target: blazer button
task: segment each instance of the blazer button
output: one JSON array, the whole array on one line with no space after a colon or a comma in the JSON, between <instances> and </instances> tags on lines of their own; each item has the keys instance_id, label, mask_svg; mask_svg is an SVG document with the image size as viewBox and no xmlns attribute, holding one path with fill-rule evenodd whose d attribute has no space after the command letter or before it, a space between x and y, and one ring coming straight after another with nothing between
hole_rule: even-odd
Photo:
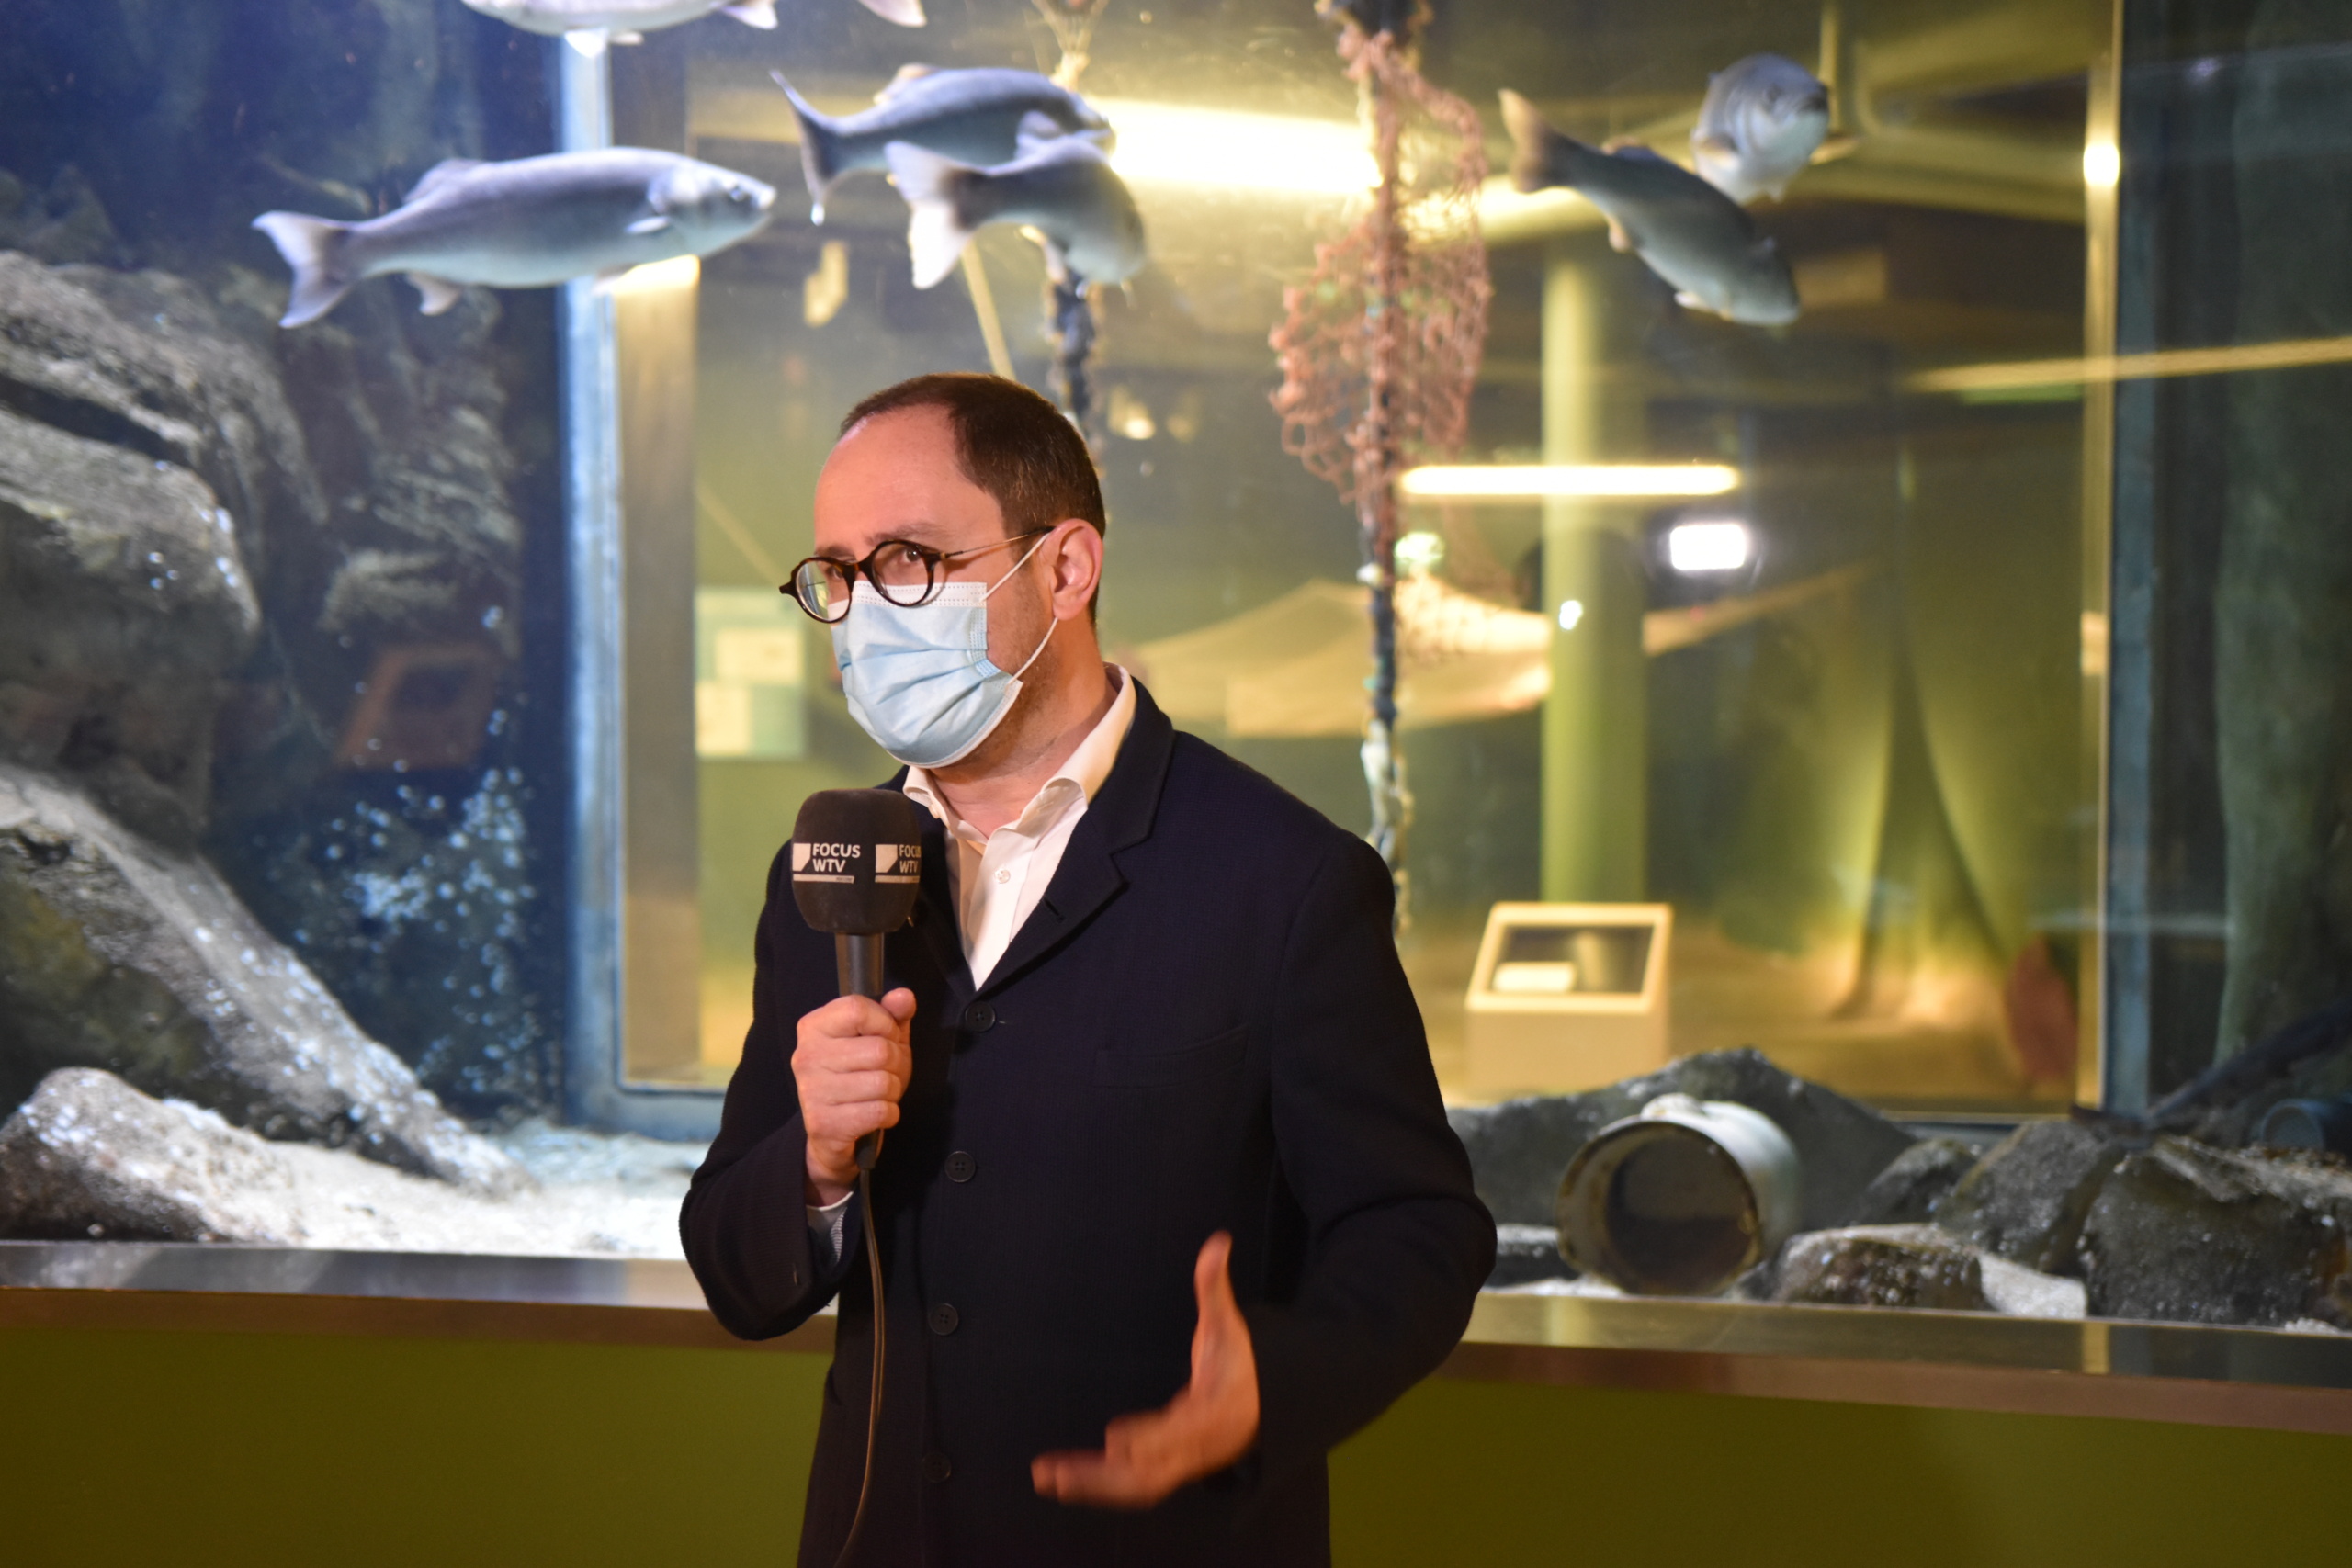
<instances>
[{"instance_id":1,"label":"blazer button","mask_svg":"<svg viewBox=\"0 0 2352 1568\"><path fill-rule=\"evenodd\" d=\"M997 1021L997 1016L991 1005L983 1001L974 1001L964 1010L961 1021L963 1028L967 1032L975 1033L984 1032L991 1029Z\"/></svg>"},{"instance_id":2,"label":"blazer button","mask_svg":"<svg viewBox=\"0 0 2352 1568\"><path fill-rule=\"evenodd\" d=\"M945 1164L945 1173L951 1181L961 1183L969 1181L976 1173L977 1167L975 1159L969 1153L959 1150L951 1154Z\"/></svg>"},{"instance_id":3,"label":"blazer button","mask_svg":"<svg viewBox=\"0 0 2352 1568\"><path fill-rule=\"evenodd\" d=\"M922 1473L926 1482L935 1484L945 1483L953 1473L952 1462L945 1454L933 1451L924 1455L922 1463Z\"/></svg>"},{"instance_id":4,"label":"blazer button","mask_svg":"<svg viewBox=\"0 0 2352 1568\"><path fill-rule=\"evenodd\" d=\"M959 1325L959 1314L952 1303L941 1302L931 1308L928 1316L929 1326L935 1335L944 1337L953 1334Z\"/></svg>"}]
</instances>

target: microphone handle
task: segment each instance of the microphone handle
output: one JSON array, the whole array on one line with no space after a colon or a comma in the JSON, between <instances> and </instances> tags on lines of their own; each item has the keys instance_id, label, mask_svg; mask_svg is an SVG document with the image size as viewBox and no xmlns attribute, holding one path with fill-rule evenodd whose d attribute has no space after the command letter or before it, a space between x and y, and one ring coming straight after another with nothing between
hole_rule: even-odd
<instances>
[{"instance_id":1,"label":"microphone handle","mask_svg":"<svg viewBox=\"0 0 2352 1568\"><path fill-rule=\"evenodd\" d=\"M879 933L836 933L837 986L840 995L855 995L878 999L884 989L883 971L885 937ZM879 1129L858 1139L854 1154L857 1168L863 1172L872 1170L881 1145L882 1134Z\"/></svg>"}]
</instances>

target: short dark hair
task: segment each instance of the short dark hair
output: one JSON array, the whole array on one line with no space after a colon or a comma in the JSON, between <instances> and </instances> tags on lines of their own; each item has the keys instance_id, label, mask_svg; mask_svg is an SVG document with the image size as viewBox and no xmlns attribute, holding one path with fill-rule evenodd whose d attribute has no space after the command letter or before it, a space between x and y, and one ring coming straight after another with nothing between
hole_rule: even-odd
<instances>
[{"instance_id":1,"label":"short dark hair","mask_svg":"<svg viewBox=\"0 0 2352 1568\"><path fill-rule=\"evenodd\" d=\"M874 417L910 409L934 407L946 411L955 433L958 465L965 476L999 503L1008 537L1072 518L1082 519L1102 535L1107 527L1100 481L1085 442L1056 405L1021 383L995 376L967 372L923 374L870 394L853 408L842 422L841 435Z\"/></svg>"}]
</instances>

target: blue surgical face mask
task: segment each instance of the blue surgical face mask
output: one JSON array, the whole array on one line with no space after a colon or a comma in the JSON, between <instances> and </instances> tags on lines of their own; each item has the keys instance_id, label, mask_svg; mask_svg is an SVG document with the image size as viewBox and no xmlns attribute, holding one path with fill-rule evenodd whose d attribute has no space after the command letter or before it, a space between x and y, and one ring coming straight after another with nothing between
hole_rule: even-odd
<instances>
[{"instance_id":1,"label":"blue surgical face mask","mask_svg":"<svg viewBox=\"0 0 2352 1568\"><path fill-rule=\"evenodd\" d=\"M851 714L862 728L894 759L907 765L932 768L953 764L976 749L1009 714L1022 689L1021 676L1034 663L1060 623L1057 619L1025 661L1011 674L997 669L988 659L987 600L1022 570L1044 541L1043 535L997 583L949 582L929 603L910 607L892 604L865 580L854 583L849 612L831 627L835 655Z\"/></svg>"}]
</instances>

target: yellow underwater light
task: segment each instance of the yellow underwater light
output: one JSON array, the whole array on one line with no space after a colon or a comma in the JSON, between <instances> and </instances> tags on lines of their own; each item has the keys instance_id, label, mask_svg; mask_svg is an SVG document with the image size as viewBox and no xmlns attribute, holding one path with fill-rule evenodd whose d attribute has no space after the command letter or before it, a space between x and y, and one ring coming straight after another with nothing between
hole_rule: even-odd
<instances>
[{"instance_id":1,"label":"yellow underwater light","mask_svg":"<svg viewBox=\"0 0 2352 1568\"><path fill-rule=\"evenodd\" d=\"M1124 179L1136 184L1187 185L1298 195L1348 196L1372 188L1377 182L1377 168L1356 123L1116 99L1092 99L1116 132L1112 165Z\"/></svg>"},{"instance_id":2,"label":"yellow underwater light","mask_svg":"<svg viewBox=\"0 0 2352 1568\"><path fill-rule=\"evenodd\" d=\"M1548 464L1543 465L1430 466L1408 470L1399 480L1400 492L1411 499L1510 502L1556 498L1643 499L1714 496L1731 491L1741 484L1739 470L1729 466L1707 464Z\"/></svg>"}]
</instances>

